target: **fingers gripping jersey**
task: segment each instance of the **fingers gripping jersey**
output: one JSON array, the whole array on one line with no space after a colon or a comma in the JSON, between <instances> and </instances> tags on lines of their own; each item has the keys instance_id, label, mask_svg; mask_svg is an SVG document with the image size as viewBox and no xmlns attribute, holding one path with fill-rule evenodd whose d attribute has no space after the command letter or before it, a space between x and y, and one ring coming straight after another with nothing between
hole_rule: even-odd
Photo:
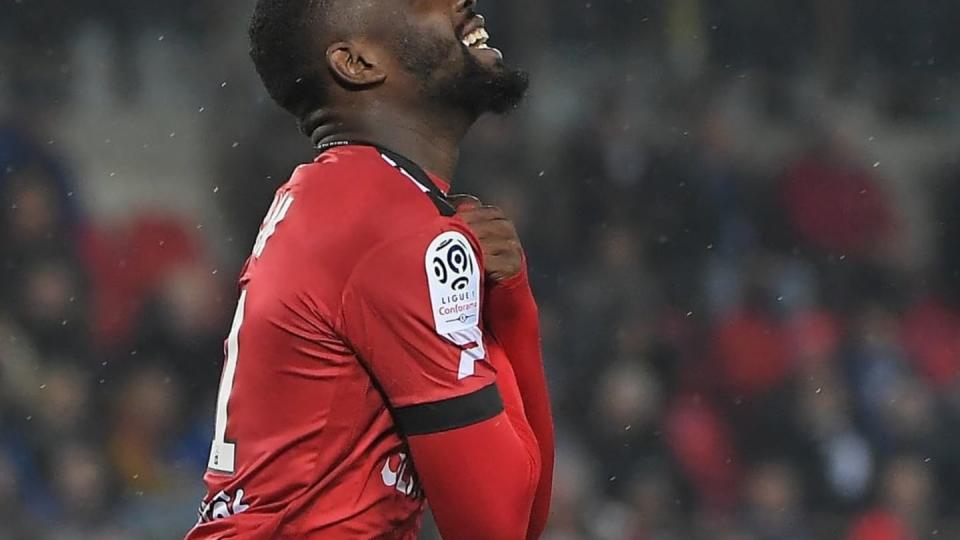
<instances>
[{"instance_id":1,"label":"fingers gripping jersey","mask_svg":"<svg viewBox=\"0 0 960 540\"><path fill-rule=\"evenodd\" d=\"M416 538L425 499L403 437L465 426L495 417L502 409L490 357L503 352L485 339L481 319L483 272L476 241L464 224L444 210L437 179L411 173L395 157L371 147L345 146L323 153L315 163L298 168L289 182L279 190L240 279L240 297L227 342L204 498L198 522L187 538L308 538Z\"/></svg>"}]
</instances>

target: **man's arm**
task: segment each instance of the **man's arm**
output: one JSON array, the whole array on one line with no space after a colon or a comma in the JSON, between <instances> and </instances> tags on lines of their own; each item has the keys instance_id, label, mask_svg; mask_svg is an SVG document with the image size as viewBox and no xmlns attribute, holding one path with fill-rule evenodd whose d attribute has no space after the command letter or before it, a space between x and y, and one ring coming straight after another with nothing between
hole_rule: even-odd
<instances>
[{"instance_id":1,"label":"man's arm","mask_svg":"<svg viewBox=\"0 0 960 540\"><path fill-rule=\"evenodd\" d=\"M520 393L526 418L534 432L537 440L542 468L532 512L528 538L539 538L545 528L548 517L552 488L554 457L554 430L549 396L542 358L538 309L529 282L526 262L516 229L500 209L483 205L475 198L468 196L457 196L452 198L462 218L479 239L484 254L485 266L490 282L484 307L484 315L487 326L504 348L510 361Z\"/></svg>"},{"instance_id":2,"label":"man's arm","mask_svg":"<svg viewBox=\"0 0 960 540\"><path fill-rule=\"evenodd\" d=\"M458 430L407 437L417 471L426 493L442 538L470 540L520 540L528 537L532 503L540 474L539 458L533 441L527 440L505 412L493 418Z\"/></svg>"},{"instance_id":3,"label":"man's arm","mask_svg":"<svg viewBox=\"0 0 960 540\"><path fill-rule=\"evenodd\" d=\"M525 263L523 270L516 276L491 287L485 307L488 327L503 346L513 367L527 419L537 439L542 470L539 479L531 517L531 522L527 538L536 539L543 533L548 519L552 488L555 447L551 406L542 357L538 310L528 281Z\"/></svg>"},{"instance_id":4,"label":"man's arm","mask_svg":"<svg viewBox=\"0 0 960 540\"><path fill-rule=\"evenodd\" d=\"M445 538L521 540L528 537L530 517L541 469L539 444L525 416L511 366L498 347L487 350L482 321L481 266L469 231L458 221L442 220L426 230L382 243L360 262L344 287L340 329L385 394L401 433L405 436L427 496Z\"/></svg>"}]
</instances>

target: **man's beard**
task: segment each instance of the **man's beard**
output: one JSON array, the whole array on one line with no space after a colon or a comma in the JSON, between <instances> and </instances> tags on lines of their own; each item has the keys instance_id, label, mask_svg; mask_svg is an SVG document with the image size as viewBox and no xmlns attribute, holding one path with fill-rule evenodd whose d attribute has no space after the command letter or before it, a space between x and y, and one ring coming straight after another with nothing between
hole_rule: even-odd
<instances>
[{"instance_id":1,"label":"man's beard","mask_svg":"<svg viewBox=\"0 0 960 540\"><path fill-rule=\"evenodd\" d=\"M516 108L525 98L529 84L529 76L525 71L507 69L501 62L494 68L486 67L461 45L462 56L458 56L460 69L450 70L450 47L443 42L431 40L426 36L407 31L398 48L400 60L404 67L420 81L426 98L432 102L462 110L476 117L486 113L504 114Z\"/></svg>"}]
</instances>

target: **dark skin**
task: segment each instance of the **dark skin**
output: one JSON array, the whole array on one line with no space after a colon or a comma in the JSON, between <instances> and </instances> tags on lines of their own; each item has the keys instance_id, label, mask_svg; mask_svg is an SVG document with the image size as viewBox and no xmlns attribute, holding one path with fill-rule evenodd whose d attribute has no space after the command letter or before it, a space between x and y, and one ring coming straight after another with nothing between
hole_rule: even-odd
<instances>
[{"instance_id":1,"label":"dark skin","mask_svg":"<svg viewBox=\"0 0 960 540\"><path fill-rule=\"evenodd\" d=\"M316 143L347 138L376 142L401 154L444 178L451 178L458 160L460 143L477 118L470 112L424 99L420 81L403 67L396 50L398 20L403 20L418 34L430 36L447 49L449 59L442 67L452 73L462 67L461 33L467 25L474 24L476 0L387 0L366 2L351 7L351 16L365 21L364 31L347 31L341 34L348 37L329 44L324 51L333 82L331 106L326 112L331 118L312 135ZM482 51L470 49L470 53L486 64L494 64L499 58L493 49Z\"/></svg>"},{"instance_id":2,"label":"dark skin","mask_svg":"<svg viewBox=\"0 0 960 540\"><path fill-rule=\"evenodd\" d=\"M352 3L350 17L364 21L364 31L351 30L348 24L334 33L335 40L323 48L331 82L330 107L311 115L319 121L312 138L318 144L334 141L353 140L372 142L397 152L443 178L452 178L458 159L460 143L477 119L477 113L442 100L426 98L423 90L424 82L405 69L397 53L397 43L403 39L395 33L402 26L430 39L444 59L434 77L451 76L463 68L468 53L490 70L504 69L500 51L490 48L466 47L460 42L466 34L483 25L483 18L475 13L476 0L368 0ZM518 275L522 267L522 249L515 226L497 207L485 205L472 196L452 196L451 201L458 210L458 214L477 236L482 248L488 279L499 282Z\"/></svg>"},{"instance_id":3,"label":"dark skin","mask_svg":"<svg viewBox=\"0 0 960 540\"><path fill-rule=\"evenodd\" d=\"M458 210L458 214L471 229L480 241L487 276L495 282L507 281L521 272L523 263L523 250L515 225L500 208L483 204L478 198L468 195L452 195L450 200Z\"/></svg>"}]
</instances>

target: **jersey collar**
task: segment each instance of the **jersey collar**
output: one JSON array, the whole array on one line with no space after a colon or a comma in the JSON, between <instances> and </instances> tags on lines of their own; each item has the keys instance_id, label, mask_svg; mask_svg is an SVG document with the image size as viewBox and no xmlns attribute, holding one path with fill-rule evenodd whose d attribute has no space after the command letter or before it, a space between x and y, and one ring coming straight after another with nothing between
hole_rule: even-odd
<instances>
[{"instance_id":1,"label":"jersey collar","mask_svg":"<svg viewBox=\"0 0 960 540\"><path fill-rule=\"evenodd\" d=\"M450 217L456 214L456 209L446 200L451 187L449 183L435 175L428 173L413 161L393 151L376 144L363 141L343 140L345 141L334 141L318 144L315 149L321 154L333 149L348 146L362 146L371 147L375 149L401 172L413 178L426 189L426 195L432 199L438 210L443 215Z\"/></svg>"}]
</instances>

